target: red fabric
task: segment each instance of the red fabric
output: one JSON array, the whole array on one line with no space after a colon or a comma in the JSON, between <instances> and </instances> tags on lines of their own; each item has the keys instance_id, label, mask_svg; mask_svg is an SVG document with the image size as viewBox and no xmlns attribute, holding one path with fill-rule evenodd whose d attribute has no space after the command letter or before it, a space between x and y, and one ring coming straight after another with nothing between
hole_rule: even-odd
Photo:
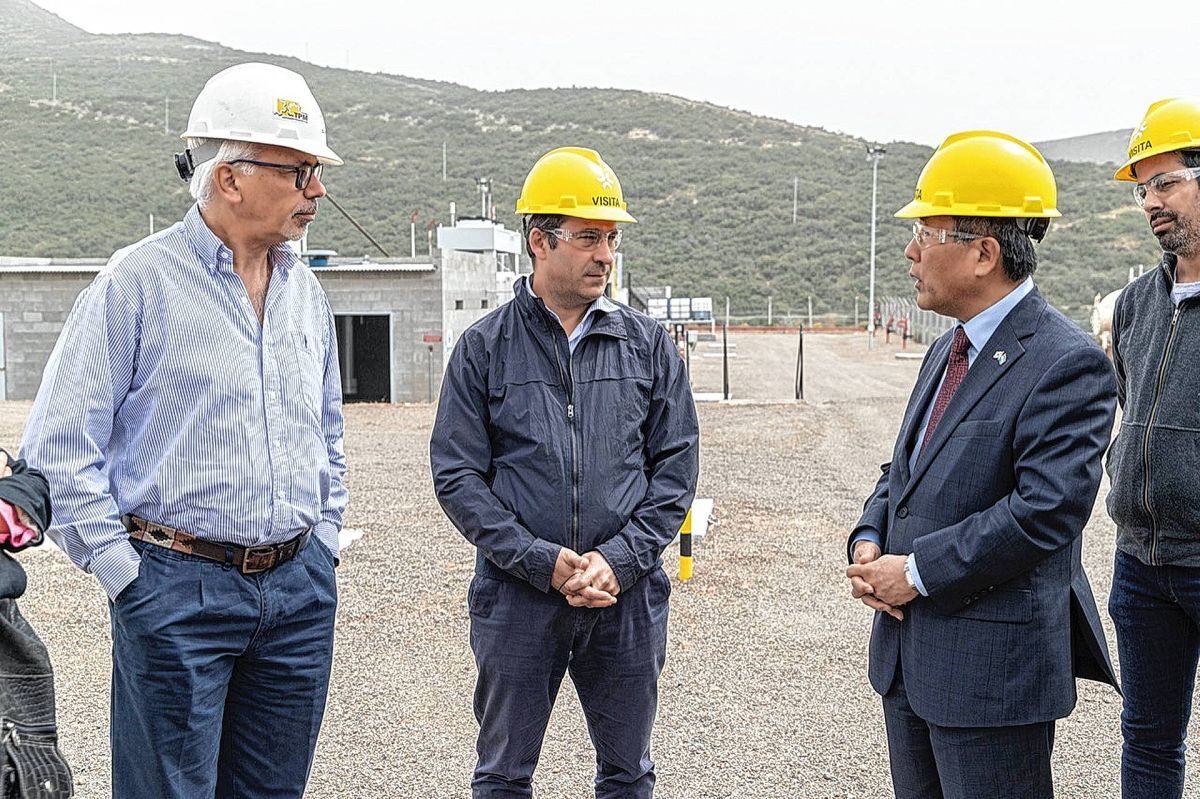
<instances>
[{"instance_id":1,"label":"red fabric","mask_svg":"<svg viewBox=\"0 0 1200 799\"><path fill-rule=\"evenodd\" d=\"M937 426L952 398L966 376L969 364L968 351L970 344L963 327L960 325L956 327L952 343L945 377L937 396L922 443L922 453L931 439Z\"/></svg>"},{"instance_id":2,"label":"red fabric","mask_svg":"<svg viewBox=\"0 0 1200 799\"><path fill-rule=\"evenodd\" d=\"M10 542L13 547L22 547L37 536L37 532L21 523L15 508L7 502L0 501L0 543Z\"/></svg>"}]
</instances>

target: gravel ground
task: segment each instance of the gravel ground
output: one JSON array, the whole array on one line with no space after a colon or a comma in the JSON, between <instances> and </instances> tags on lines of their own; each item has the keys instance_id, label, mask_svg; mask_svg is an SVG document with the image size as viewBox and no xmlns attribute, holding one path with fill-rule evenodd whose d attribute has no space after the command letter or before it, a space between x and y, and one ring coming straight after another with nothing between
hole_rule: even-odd
<instances>
[{"instance_id":1,"label":"gravel ground","mask_svg":"<svg viewBox=\"0 0 1200 799\"><path fill-rule=\"evenodd\" d=\"M670 641L654 747L663 799L891 797L880 706L864 675L870 611L850 599L843 575L845 537L890 448L919 362L895 360L892 347L867 353L862 336L808 335L806 403L789 403L794 379L795 335L734 335L739 355L730 371L738 404L702 404L702 495L715 497L719 523L697 549L694 580L674 586ZM444 518L434 498L426 459L432 407L355 405L347 408L347 446L352 496L347 523L367 532L346 554L338 574L341 601L331 697L308 795L315 797L467 797L476 727L471 708L474 667L467 641L466 595L474 553ZM32 582L22 608L46 640L57 668L62 744L76 771L80 797L106 797L109 643L106 605L92 578L77 571L55 550L23 554ZM1082 681L1077 712L1058 726L1054 763L1059 797L1089 799L1118 795L1119 701L1113 690ZM539 797L589 797L594 756L576 698L567 679L549 730L535 784ZM1100 504L1086 532L1085 559L1112 642L1105 606L1111 577L1113 529ZM29 409L28 403L0 403L0 441L16 442ZM720 390L720 359L694 359L697 389ZM665 565L675 574L674 550ZM1193 775L1186 793L1200 789Z\"/></svg>"}]
</instances>

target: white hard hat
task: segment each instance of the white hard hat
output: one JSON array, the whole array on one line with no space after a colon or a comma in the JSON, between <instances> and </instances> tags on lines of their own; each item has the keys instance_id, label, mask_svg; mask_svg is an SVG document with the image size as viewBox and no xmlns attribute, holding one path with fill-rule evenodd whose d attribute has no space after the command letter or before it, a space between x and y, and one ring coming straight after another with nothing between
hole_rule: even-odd
<instances>
[{"instance_id":1,"label":"white hard hat","mask_svg":"<svg viewBox=\"0 0 1200 799\"><path fill-rule=\"evenodd\" d=\"M209 144L190 151L192 163L198 164L215 157L221 140L241 141L285 147L314 156L323 164L343 165L342 159L327 146L324 117L304 77L293 71L267 63L241 63L225 69L209 79L192 106L187 128L180 138L211 140Z\"/></svg>"}]
</instances>

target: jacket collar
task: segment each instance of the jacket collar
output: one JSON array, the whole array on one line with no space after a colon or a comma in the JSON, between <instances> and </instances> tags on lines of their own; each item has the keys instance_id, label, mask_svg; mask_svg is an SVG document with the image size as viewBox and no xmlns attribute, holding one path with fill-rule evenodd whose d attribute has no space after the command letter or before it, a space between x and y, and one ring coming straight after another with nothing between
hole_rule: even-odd
<instances>
[{"instance_id":1,"label":"jacket collar","mask_svg":"<svg viewBox=\"0 0 1200 799\"><path fill-rule=\"evenodd\" d=\"M1161 260L1159 266L1166 281L1168 294L1170 294L1174 287L1176 281L1177 257L1174 253L1168 252L1164 252Z\"/></svg>"},{"instance_id":2,"label":"jacket collar","mask_svg":"<svg viewBox=\"0 0 1200 799\"><path fill-rule=\"evenodd\" d=\"M949 439L952 432L997 381L1005 375L1026 350L1022 342L1034 333L1048 305L1035 286L1010 312L983 346L924 449L917 460L912 473L906 480L905 497L925 471L932 460ZM903 441L907 444L899 463L903 473L907 472L907 462L915 432L938 385L948 357L952 335L948 333L936 342L929 355L940 368L927 370L917 392L922 400L911 407L903 426Z\"/></svg>"},{"instance_id":3,"label":"jacket collar","mask_svg":"<svg viewBox=\"0 0 1200 799\"><path fill-rule=\"evenodd\" d=\"M566 336L560 324L546 307L544 301L530 292L527 285L529 278L523 275L515 281L513 289L514 293L514 301L525 319L549 334L561 333ZM627 329L622 314L616 312L622 306L603 295L596 301L595 316L591 329L587 335L605 335L622 339L628 339Z\"/></svg>"}]
</instances>

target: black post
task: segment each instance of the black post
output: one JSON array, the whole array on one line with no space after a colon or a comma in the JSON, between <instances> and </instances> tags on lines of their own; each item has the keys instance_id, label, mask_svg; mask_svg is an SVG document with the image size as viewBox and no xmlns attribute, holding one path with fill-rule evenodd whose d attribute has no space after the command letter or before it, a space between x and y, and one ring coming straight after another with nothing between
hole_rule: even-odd
<instances>
[{"instance_id":1,"label":"black post","mask_svg":"<svg viewBox=\"0 0 1200 799\"><path fill-rule=\"evenodd\" d=\"M803 380L804 370L804 359L803 355L804 351L804 327L802 321L799 325L799 339L795 391L795 398L801 401L804 397Z\"/></svg>"},{"instance_id":2,"label":"black post","mask_svg":"<svg viewBox=\"0 0 1200 799\"><path fill-rule=\"evenodd\" d=\"M433 346L431 343L428 347L428 376L427 380L428 390L428 402L432 403L432 391L433 369L433 360L432 356L433 352Z\"/></svg>"},{"instance_id":3,"label":"black post","mask_svg":"<svg viewBox=\"0 0 1200 799\"><path fill-rule=\"evenodd\" d=\"M685 369L689 379L689 386L691 381L690 368L690 357L691 347L687 335L686 329L685 328L684 335Z\"/></svg>"},{"instance_id":4,"label":"black post","mask_svg":"<svg viewBox=\"0 0 1200 799\"><path fill-rule=\"evenodd\" d=\"M723 398L729 401L730 395L728 342L727 339L727 324L722 324L723 352Z\"/></svg>"}]
</instances>

